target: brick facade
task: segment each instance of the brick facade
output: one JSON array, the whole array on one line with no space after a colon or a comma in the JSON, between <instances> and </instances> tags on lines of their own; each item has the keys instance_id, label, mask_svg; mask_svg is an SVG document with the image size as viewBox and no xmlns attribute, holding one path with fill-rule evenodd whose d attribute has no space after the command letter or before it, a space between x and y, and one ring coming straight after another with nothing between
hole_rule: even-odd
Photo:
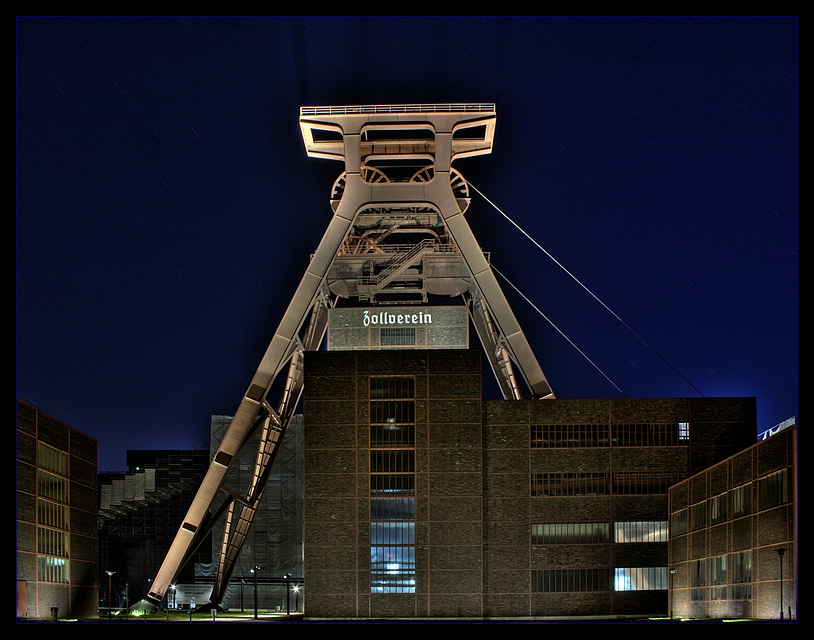
<instances>
[{"instance_id":1,"label":"brick facade","mask_svg":"<svg viewBox=\"0 0 814 640\"><path fill-rule=\"evenodd\" d=\"M98 597L97 450L96 440L19 400L17 406L17 617L50 617L52 607L58 607L60 617L97 615ZM69 542L64 557L68 567L68 582L42 582L38 576L38 528L44 525L38 521L38 443L57 451L67 459L67 470L60 474L67 483L68 490L62 503L68 508L68 521L57 527L44 526L48 530L60 530L69 534Z\"/></svg>"},{"instance_id":2,"label":"brick facade","mask_svg":"<svg viewBox=\"0 0 814 640\"><path fill-rule=\"evenodd\" d=\"M563 473L605 474L670 471L684 478L751 445L757 432L754 398L486 401L481 398L481 352L468 350L430 351L346 352L306 353L304 407L304 456L306 617L313 618L474 618L643 615L667 613L667 590L618 592L611 588L587 592L534 592L533 572L548 570L597 570L611 576L615 567L660 567L666 573L667 543L532 544L532 525L544 523L602 522L611 527L617 521L667 521L667 492L642 495L533 496L530 487L532 474ZM370 376L409 375L415 378L415 593L370 593L369 381ZM689 423L690 440L680 446L648 446L545 449L530 447L531 425L612 425L620 423Z\"/></svg>"}]
</instances>

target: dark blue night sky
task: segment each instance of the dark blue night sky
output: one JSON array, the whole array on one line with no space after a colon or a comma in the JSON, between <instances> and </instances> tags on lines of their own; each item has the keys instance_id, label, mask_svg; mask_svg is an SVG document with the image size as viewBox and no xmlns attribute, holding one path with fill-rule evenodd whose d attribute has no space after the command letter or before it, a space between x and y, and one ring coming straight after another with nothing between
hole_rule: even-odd
<instances>
[{"instance_id":1,"label":"dark blue night sky","mask_svg":"<svg viewBox=\"0 0 814 640\"><path fill-rule=\"evenodd\" d=\"M464 177L573 275L573 279L477 193L466 217L496 268L558 328L553 327L505 281L500 281L558 398L756 396L760 431L798 414L798 23L796 18L456 18L452 19L198 18L17 18L16 396L99 440L99 470L124 470L126 449L203 448L208 441L209 415L234 412L330 219L329 190L342 165L306 157L297 121L301 105L494 102L498 113L494 154L457 163ZM491 373L484 372L485 394L494 394Z\"/></svg>"}]
</instances>

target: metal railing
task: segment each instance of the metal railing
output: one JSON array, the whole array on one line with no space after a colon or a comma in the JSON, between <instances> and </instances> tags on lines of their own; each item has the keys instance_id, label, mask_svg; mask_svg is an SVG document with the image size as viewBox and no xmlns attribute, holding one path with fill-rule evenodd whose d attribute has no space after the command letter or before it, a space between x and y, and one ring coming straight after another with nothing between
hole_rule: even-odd
<instances>
[{"instance_id":1,"label":"metal railing","mask_svg":"<svg viewBox=\"0 0 814 640\"><path fill-rule=\"evenodd\" d=\"M415 104L393 105L367 105L345 106L305 106L300 108L300 116L333 115L362 114L391 113L432 113L455 112L495 112L495 103L451 103L449 104Z\"/></svg>"}]
</instances>

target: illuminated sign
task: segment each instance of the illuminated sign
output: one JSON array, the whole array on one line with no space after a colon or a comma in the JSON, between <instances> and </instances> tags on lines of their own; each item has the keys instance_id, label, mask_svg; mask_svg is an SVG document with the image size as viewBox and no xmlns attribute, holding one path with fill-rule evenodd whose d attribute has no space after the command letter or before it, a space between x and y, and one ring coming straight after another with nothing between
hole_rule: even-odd
<instances>
[{"instance_id":1,"label":"illuminated sign","mask_svg":"<svg viewBox=\"0 0 814 640\"><path fill-rule=\"evenodd\" d=\"M329 309L328 332L328 350L334 351L349 350L423 349L468 349L469 320L466 308L461 306L427 307L400 306L381 308L341 308Z\"/></svg>"},{"instance_id":2,"label":"illuminated sign","mask_svg":"<svg viewBox=\"0 0 814 640\"><path fill-rule=\"evenodd\" d=\"M371 325L423 325L432 323L432 314L421 311L417 313L392 313L387 311L373 312L372 313L368 310L363 310L363 324L366 328Z\"/></svg>"}]
</instances>

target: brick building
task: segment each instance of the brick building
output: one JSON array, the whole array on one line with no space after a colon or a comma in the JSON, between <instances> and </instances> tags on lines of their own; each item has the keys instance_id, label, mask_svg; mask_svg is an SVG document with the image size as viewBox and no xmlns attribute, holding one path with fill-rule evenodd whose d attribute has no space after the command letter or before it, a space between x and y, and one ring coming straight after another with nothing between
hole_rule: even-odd
<instances>
[{"instance_id":1,"label":"brick building","mask_svg":"<svg viewBox=\"0 0 814 640\"><path fill-rule=\"evenodd\" d=\"M18 399L17 404L17 616L21 618L50 617L55 607L60 617L97 615L99 600L97 546L97 441Z\"/></svg>"},{"instance_id":2,"label":"brick building","mask_svg":"<svg viewBox=\"0 0 814 640\"><path fill-rule=\"evenodd\" d=\"M304 404L304 491L306 614L309 618L470 618L665 615L668 608L667 487L753 444L756 431L755 398L482 401L480 351L458 350L307 352Z\"/></svg>"},{"instance_id":3,"label":"brick building","mask_svg":"<svg viewBox=\"0 0 814 640\"><path fill-rule=\"evenodd\" d=\"M796 619L797 568L796 535L797 519L796 426L791 426L670 488L670 568L672 572L672 615L683 617L746 617L764 619Z\"/></svg>"}]
</instances>

